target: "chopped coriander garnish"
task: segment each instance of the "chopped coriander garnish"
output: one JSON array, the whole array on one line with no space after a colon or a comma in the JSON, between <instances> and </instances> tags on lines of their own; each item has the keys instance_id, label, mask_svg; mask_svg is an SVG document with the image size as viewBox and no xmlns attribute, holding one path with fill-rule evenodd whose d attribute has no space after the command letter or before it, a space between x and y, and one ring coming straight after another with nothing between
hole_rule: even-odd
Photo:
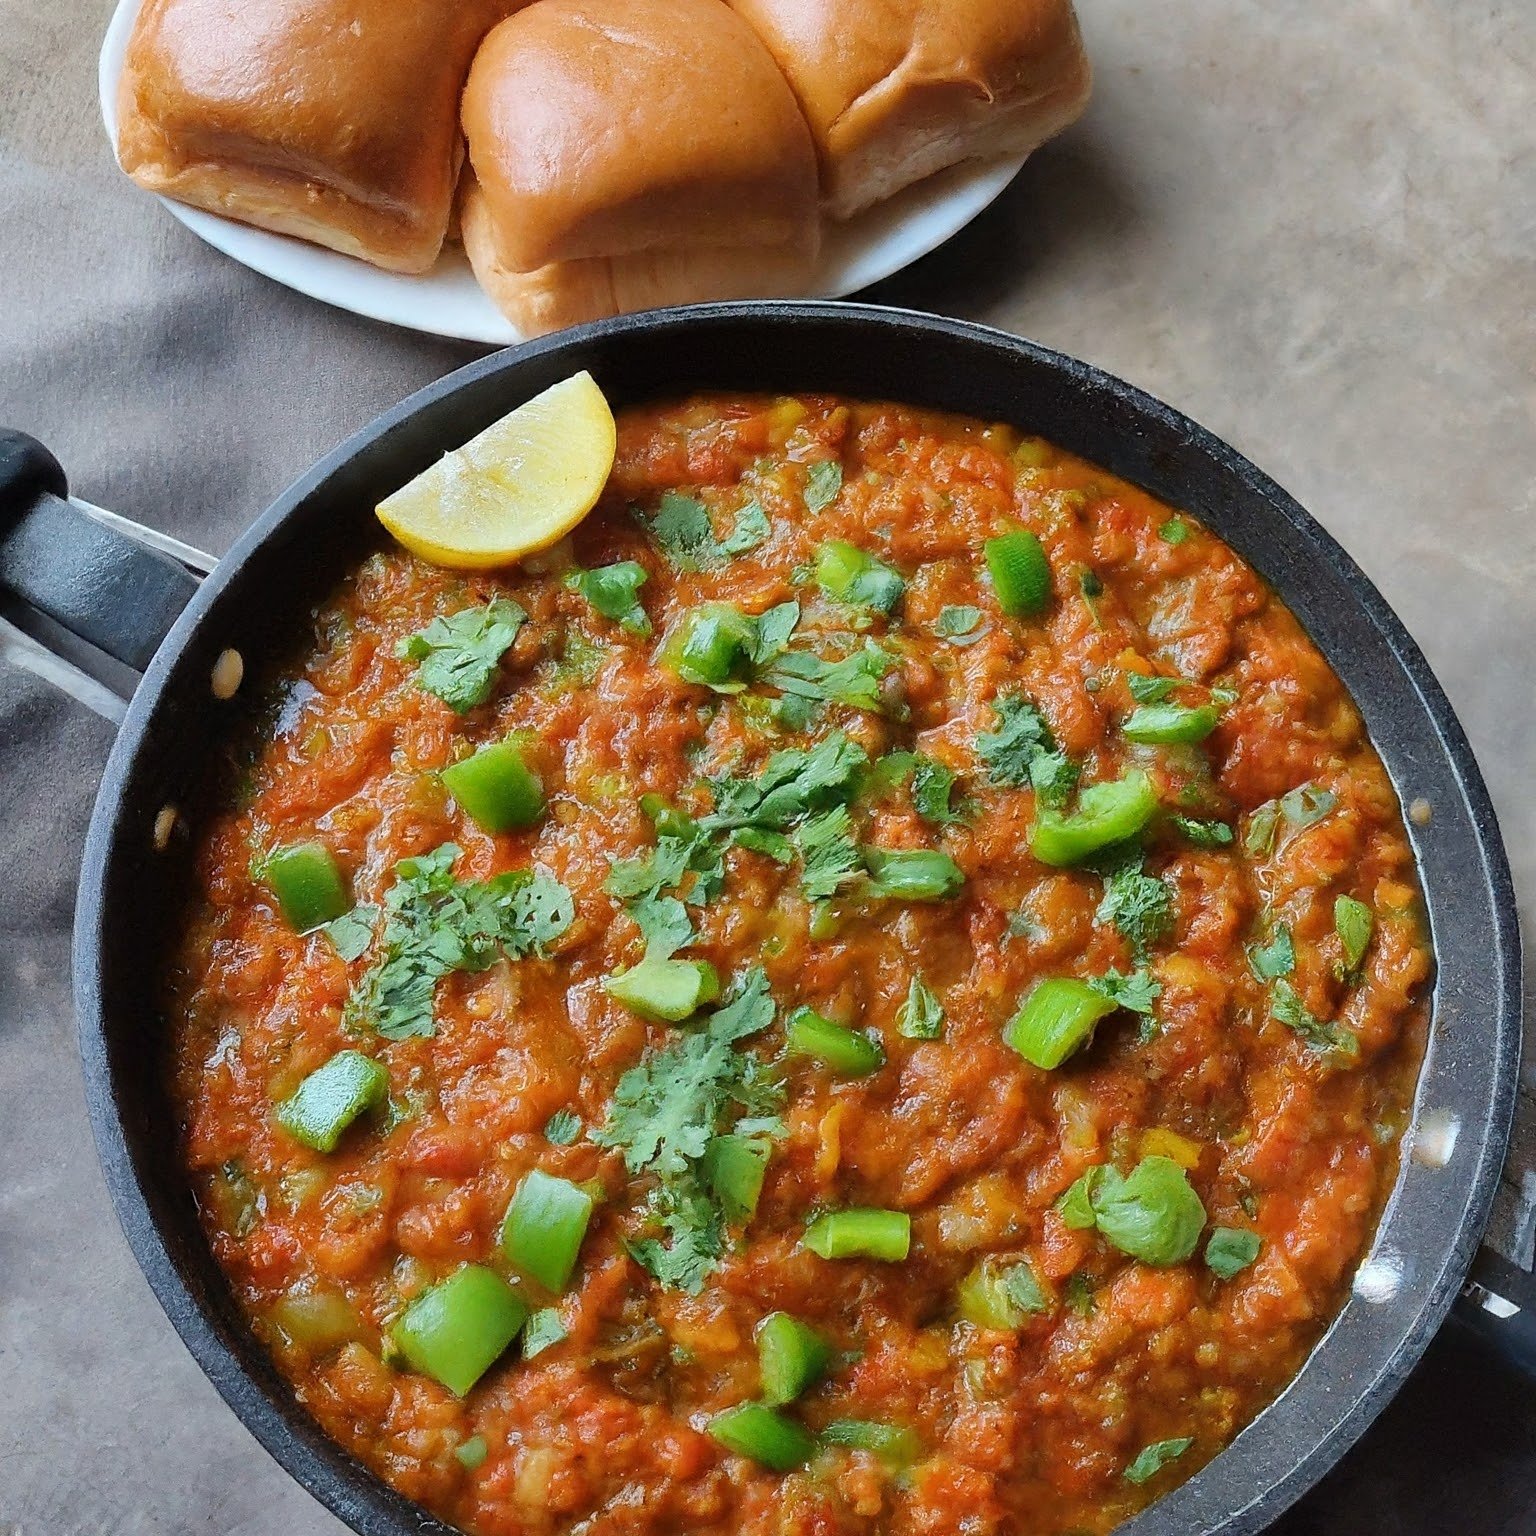
<instances>
[{"instance_id":1,"label":"chopped coriander garnish","mask_svg":"<svg viewBox=\"0 0 1536 1536\"><path fill-rule=\"evenodd\" d=\"M1339 798L1331 790L1307 782L1280 797L1278 803L1280 813L1293 828L1301 830L1311 826L1324 818L1337 808Z\"/></svg>"},{"instance_id":2,"label":"chopped coriander garnish","mask_svg":"<svg viewBox=\"0 0 1536 1536\"><path fill-rule=\"evenodd\" d=\"M1095 1283L1091 1276L1078 1272L1071 1275L1066 1281L1063 1294L1066 1304L1072 1311L1081 1316L1086 1316L1092 1313L1095 1307Z\"/></svg>"},{"instance_id":3,"label":"chopped coriander garnish","mask_svg":"<svg viewBox=\"0 0 1536 1536\"><path fill-rule=\"evenodd\" d=\"M804 499L807 510L813 514L818 513L834 501L842 488L843 480L842 464L836 459L819 461L810 465L807 472Z\"/></svg>"},{"instance_id":4,"label":"chopped coriander garnish","mask_svg":"<svg viewBox=\"0 0 1536 1536\"><path fill-rule=\"evenodd\" d=\"M896 1022L897 1032L905 1038L917 1040L934 1040L942 1037L945 1018L944 1010L933 992L927 987L920 974L915 974L910 983L907 996L897 1013Z\"/></svg>"},{"instance_id":5,"label":"chopped coriander garnish","mask_svg":"<svg viewBox=\"0 0 1536 1536\"><path fill-rule=\"evenodd\" d=\"M765 542L771 534L771 524L762 506L755 500L749 500L736 514L732 532L719 544L720 554L732 558L748 553Z\"/></svg>"},{"instance_id":6,"label":"chopped coriander garnish","mask_svg":"<svg viewBox=\"0 0 1536 1536\"><path fill-rule=\"evenodd\" d=\"M1077 781L1078 769L1058 748L1041 711L1021 695L1007 694L996 700L993 706L997 724L992 732L979 735L975 745L993 783L1008 786L1032 785L1041 805L1057 810L1067 805Z\"/></svg>"},{"instance_id":7,"label":"chopped coriander garnish","mask_svg":"<svg viewBox=\"0 0 1536 1536\"><path fill-rule=\"evenodd\" d=\"M761 505L751 500L736 513L733 531L723 540L717 538L708 508L698 499L676 491L666 491L661 497L656 514L649 521L641 517L672 566L679 571L692 571L706 568L751 551L767 540L772 527Z\"/></svg>"},{"instance_id":8,"label":"chopped coriander garnish","mask_svg":"<svg viewBox=\"0 0 1536 1536\"><path fill-rule=\"evenodd\" d=\"M666 491L661 497L657 512L648 526L669 562L677 569L685 571L698 569L713 562L717 545L708 511L702 502L675 491Z\"/></svg>"},{"instance_id":9,"label":"chopped coriander garnish","mask_svg":"<svg viewBox=\"0 0 1536 1536\"><path fill-rule=\"evenodd\" d=\"M1188 523L1175 515L1167 520L1158 528L1158 537L1170 545L1177 546L1188 539L1192 531Z\"/></svg>"},{"instance_id":10,"label":"chopped coriander garnish","mask_svg":"<svg viewBox=\"0 0 1536 1536\"><path fill-rule=\"evenodd\" d=\"M1168 1266L1184 1262L1195 1250L1206 1220L1206 1212L1184 1169L1168 1157L1155 1154L1143 1157L1129 1175L1123 1175L1111 1164L1095 1165L1074 1182L1058 1201L1056 1208L1066 1225L1078 1230L1094 1227L1116 1250L1154 1266Z\"/></svg>"},{"instance_id":11,"label":"chopped coriander garnish","mask_svg":"<svg viewBox=\"0 0 1536 1536\"><path fill-rule=\"evenodd\" d=\"M496 599L482 606L472 607L447 617L434 618L421 632L403 638L396 646L397 657L418 662L417 683L423 689L437 696L460 714L482 704L491 692L503 655L511 647L528 615L518 604L508 599Z\"/></svg>"},{"instance_id":12,"label":"chopped coriander garnish","mask_svg":"<svg viewBox=\"0 0 1536 1536\"><path fill-rule=\"evenodd\" d=\"M483 971L502 955L515 959L542 952L568 929L575 915L568 889L546 874L525 870L510 872L484 882L457 881L451 869L461 850L450 842L424 855L397 863L394 882L385 895L381 956L360 980L346 1003L345 1023L394 1039L435 1034L433 1003L437 980L453 971Z\"/></svg>"},{"instance_id":13,"label":"chopped coriander garnish","mask_svg":"<svg viewBox=\"0 0 1536 1536\"><path fill-rule=\"evenodd\" d=\"M810 749L787 749L772 755L757 778L720 777L709 781L717 799L714 812L702 818L698 826L710 830L752 826L782 831L801 817L851 798L858 773L868 761L865 751L841 732L833 731Z\"/></svg>"},{"instance_id":14,"label":"chopped coriander garnish","mask_svg":"<svg viewBox=\"0 0 1536 1536\"><path fill-rule=\"evenodd\" d=\"M1136 703L1160 703L1167 699L1172 692L1181 685L1182 679L1136 672L1127 672L1126 677L1128 689Z\"/></svg>"},{"instance_id":15,"label":"chopped coriander garnish","mask_svg":"<svg viewBox=\"0 0 1536 1536\"><path fill-rule=\"evenodd\" d=\"M859 847L853 835L849 811L845 805L836 805L798 826L791 836L802 861L802 884L806 896L814 901L829 899L854 881L863 872Z\"/></svg>"},{"instance_id":16,"label":"chopped coriander garnish","mask_svg":"<svg viewBox=\"0 0 1536 1536\"><path fill-rule=\"evenodd\" d=\"M1080 573L1079 580L1079 585L1082 596L1091 602L1102 596L1104 590L1102 581L1095 572L1085 566Z\"/></svg>"},{"instance_id":17,"label":"chopped coriander garnish","mask_svg":"<svg viewBox=\"0 0 1536 1536\"><path fill-rule=\"evenodd\" d=\"M522 1355L525 1360L529 1360L569 1337L557 1308L547 1307L536 1311L529 1316L522 1333Z\"/></svg>"},{"instance_id":18,"label":"chopped coriander garnish","mask_svg":"<svg viewBox=\"0 0 1536 1536\"><path fill-rule=\"evenodd\" d=\"M1138 960L1144 960L1151 948L1171 933L1174 919L1171 888L1162 880L1144 872L1138 859L1122 864L1106 881L1103 897L1095 914L1095 922L1111 923L1125 940Z\"/></svg>"},{"instance_id":19,"label":"chopped coriander garnish","mask_svg":"<svg viewBox=\"0 0 1536 1536\"><path fill-rule=\"evenodd\" d=\"M321 926L317 931L324 933L343 960L350 962L361 957L370 945L379 909L369 905L358 905Z\"/></svg>"},{"instance_id":20,"label":"chopped coriander garnish","mask_svg":"<svg viewBox=\"0 0 1536 1536\"><path fill-rule=\"evenodd\" d=\"M1124 1471L1126 1481L1139 1485L1148 1481L1158 1473L1165 1465L1183 1455L1193 1445L1193 1437L1180 1437L1156 1442L1144 1448Z\"/></svg>"},{"instance_id":21,"label":"chopped coriander garnish","mask_svg":"<svg viewBox=\"0 0 1536 1536\"><path fill-rule=\"evenodd\" d=\"M1267 943L1251 946L1248 952L1250 966L1255 976L1261 981L1269 981L1292 974L1295 964L1295 954L1292 932L1287 924L1276 923Z\"/></svg>"},{"instance_id":22,"label":"chopped coriander garnish","mask_svg":"<svg viewBox=\"0 0 1536 1536\"><path fill-rule=\"evenodd\" d=\"M934 625L934 633L958 645L968 645L980 638L984 615L980 608L969 605L950 605L942 608Z\"/></svg>"},{"instance_id":23,"label":"chopped coriander garnish","mask_svg":"<svg viewBox=\"0 0 1536 1536\"><path fill-rule=\"evenodd\" d=\"M579 594L602 616L615 621L628 632L643 637L651 635L653 626L639 599L639 590L649 578L649 573L637 561L622 561L608 566L574 571L566 577L566 587Z\"/></svg>"},{"instance_id":24,"label":"chopped coriander garnish","mask_svg":"<svg viewBox=\"0 0 1536 1536\"><path fill-rule=\"evenodd\" d=\"M1348 985L1355 985L1360 978L1362 964L1371 942L1374 930L1374 916L1369 906L1355 898L1347 895L1342 895L1336 899L1334 910L1335 928L1343 949L1343 959L1338 971L1338 979Z\"/></svg>"},{"instance_id":25,"label":"chopped coriander garnish","mask_svg":"<svg viewBox=\"0 0 1536 1536\"><path fill-rule=\"evenodd\" d=\"M1099 977L1089 978L1087 985L1118 1006L1148 1018L1153 1017L1155 1001L1162 993L1162 986L1145 966L1139 966L1127 975L1112 967Z\"/></svg>"},{"instance_id":26,"label":"chopped coriander garnish","mask_svg":"<svg viewBox=\"0 0 1536 1536\"><path fill-rule=\"evenodd\" d=\"M1210 849L1231 845L1234 840L1234 833L1230 825L1219 820L1205 820L1174 814L1169 817L1169 824L1195 848Z\"/></svg>"},{"instance_id":27,"label":"chopped coriander garnish","mask_svg":"<svg viewBox=\"0 0 1536 1536\"><path fill-rule=\"evenodd\" d=\"M727 1216L705 1166L713 1143L727 1137L763 1139L779 1133L784 1091L772 1069L760 1057L735 1047L772 1024L775 1010L765 973L758 967L745 975L730 999L699 1028L646 1055L620 1079L606 1123L591 1135L596 1144L621 1151L630 1174L649 1173L656 1181L648 1206L649 1223L660 1227L662 1236L646 1236L628 1243L630 1254L662 1284L696 1294L724 1251Z\"/></svg>"},{"instance_id":28,"label":"chopped coriander garnish","mask_svg":"<svg viewBox=\"0 0 1536 1536\"><path fill-rule=\"evenodd\" d=\"M579 1116L569 1109L562 1109L555 1112L546 1124L544 1132L545 1137L552 1145L563 1146L572 1144L581 1138L583 1130L583 1124Z\"/></svg>"},{"instance_id":29,"label":"chopped coriander garnish","mask_svg":"<svg viewBox=\"0 0 1536 1536\"><path fill-rule=\"evenodd\" d=\"M1311 1049L1332 1059L1339 1064L1348 1064L1359 1056L1358 1038L1346 1027L1333 1022L1319 1019L1307 1009L1300 995L1288 980L1282 979L1275 980L1271 994L1270 1011L1272 1017L1301 1036Z\"/></svg>"},{"instance_id":30,"label":"chopped coriander garnish","mask_svg":"<svg viewBox=\"0 0 1536 1536\"><path fill-rule=\"evenodd\" d=\"M835 661L828 661L810 651L786 650L763 673L763 681L787 694L800 696L810 701L839 703L869 712L880 712L884 705L880 684L896 663L895 656L871 640L866 640L863 648Z\"/></svg>"},{"instance_id":31,"label":"chopped coriander garnish","mask_svg":"<svg viewBox=\"0 0 1536 1536\"><path fill-rule=\"evenodd\" d=\"M1261 1248L1261 1240L1258 1233L1245 1229L1216 1226L1207 1242L1205 1253L1205 1263L1220 1279L1229 1280L1256 1260Z\"/></svg>"},{"instance_id":32,"label":"chopped coriander garnish","mask_svg":"<svg viewBox=\"0 0 1536 1536\"><path fill-rule=\"evenodd\" d=\"M923 754L915 754L911 792L914 809L924 819L939 827L965 821L965 814L951 804L956 775L949 767Z\"/></svg>"}]
</instances>

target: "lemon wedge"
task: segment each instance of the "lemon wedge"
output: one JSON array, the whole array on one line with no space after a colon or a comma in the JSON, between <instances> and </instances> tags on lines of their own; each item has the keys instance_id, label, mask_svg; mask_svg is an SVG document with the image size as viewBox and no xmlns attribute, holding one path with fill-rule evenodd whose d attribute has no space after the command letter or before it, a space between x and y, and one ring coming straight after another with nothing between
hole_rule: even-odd
<instances>
[{"instance_id":1,"label":"lemon wedge","mask_svg":"<svg viewBox=\"0 0 1536 1536\"><path fill-rule=\"evenodd\" d=\"M428 562L454 569L483 569L509 564L555 543L579 523L595 505L612 469L616 448L616 430L611 408L591 375L584 370L546 389L431 466L378 505L377 517L402 545Z\"/></svg>"}]
</instances>

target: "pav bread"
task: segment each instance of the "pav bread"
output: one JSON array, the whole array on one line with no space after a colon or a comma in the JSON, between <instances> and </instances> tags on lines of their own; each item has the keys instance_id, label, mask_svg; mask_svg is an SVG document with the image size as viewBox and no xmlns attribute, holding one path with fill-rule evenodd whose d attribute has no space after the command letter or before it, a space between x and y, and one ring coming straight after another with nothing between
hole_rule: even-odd
<instances>
[{"instance_id":1,"label":"pav bread","mask_svg":"<svg viewBox=\"0 0 1536 1536\"><path fill-rule=\"evenodd\" d=\"M129 44L119 94L118 156L126 173L147 189L260 227L297 236L399 272L424 272L436 259L448 228L463 151L459 122L460 93L476 46L521 0L207 0L144 0Z\"/></svg>"},{"instance_id":2,"label":"pav bread","mask_svg":"<svg viewBox=\"0 0 1536 1536\"><path fill-rule=\"evenodd\" d=\"M1088 100L1091 74L1070 0L728 0L765 43L792 86L815 136L828 212L844 219L944 167L980 156L1027 154L1077 118Z\"/></svg>"},{"instance_id":3,"label":"pav bread","mask_svg":"<svg viewBox=\"0 0 1536 1536\"><path fill-rule=\"evenodd\" d=\"M503 22L488 36L473 62L462 106L473 177L467 177L461 212L463 242L481 285L525 334L539 334L567 324L676 302L803 292L813 273L819 237L817 168L813 143L792 92L763 44L723 0L539 0Z\"/></svg>"}]
</instances>

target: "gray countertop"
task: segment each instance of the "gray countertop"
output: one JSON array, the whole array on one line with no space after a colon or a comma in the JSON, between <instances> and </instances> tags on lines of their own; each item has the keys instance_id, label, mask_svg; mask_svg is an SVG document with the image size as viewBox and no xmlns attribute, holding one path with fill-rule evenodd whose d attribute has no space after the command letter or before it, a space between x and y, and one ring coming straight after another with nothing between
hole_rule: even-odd
<instances>
[{"instance_id":1,"label":"gray countertop","mask_svg":"<svg viewBox=\"0 0 1536 1536\"><path fill-rule=\"evenodd\" d=\"M1536 893L1536 707L1531 688L1536 612L1536 17L1528 0L1163 0L1082 0L1097 93L1085 121L1034 159L997 205L953 242L872 296L991 322L1092 360L1179 406L1253 457L1310 507L1367 569L1424 647L1469 731L1501 814L1527 919ZM83 495L218 552L308 462L397 398L474 355L474 349L389 329L319 307L208 250L116 174L95 113L95 56L107 0L0 1L0 418L51 444ZM0 671L0 1532L340 1536L341 1528L264 1457L185 1354L142 1281L111 1215L90 1142L75 1057L66 968L76 862L110 728L20 670ZM1536 1391L1448 1334L1356 1453L1280 1526L1287 1536L1528 1533L1536 1524Z\"/></svg>"}]
</instances>

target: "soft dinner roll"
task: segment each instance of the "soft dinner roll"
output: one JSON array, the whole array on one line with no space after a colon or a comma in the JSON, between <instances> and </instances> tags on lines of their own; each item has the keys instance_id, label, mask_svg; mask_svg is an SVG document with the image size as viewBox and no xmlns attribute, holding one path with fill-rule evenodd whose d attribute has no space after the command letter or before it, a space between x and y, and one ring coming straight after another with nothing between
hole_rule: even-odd
<instances>
[{"instance_id":1,"label":"soft dinner roll","mask_svg":"<svg viewBox=\"0 0 1536 1536\"><path fill-rule=\"evenodd\" d=\"M475 177L466 179L461 233L477 277L505 314L530 336L580 321L678 302L803 292L812 274L819 237L815 150L792 93L764 46L722 0L538 0L494 29L475 58L463 101L463 122Z\"/></svg>"},{"instance_id":2,"label":"soft dinner roll","mask_svg":"<svg viewBox=\"0 0 1536 1536\"><path fill-rule=\"evenodd\" d=\"M728 0L760 35L795 90L816 138L828 211L842 219L949 165L980 156L1028 153L1078 117L1088 98L1091 74L1070 0Z\"/></svg>"},{"instance_id":3,"label":"soft dinner roll","mask_svg":"<svg viewBox=\"0 0 1536 1536\"><path fill-rule=\"evenodd\" d=\"M119 94L118 156L126 173L148 189L241 221L313 241L393 270L418 273L433 265L445 237L463 152L458 117L461 88L476 45L520 0L194 0L144 0L128 49Z\"/></svg>"}]
</instances>

